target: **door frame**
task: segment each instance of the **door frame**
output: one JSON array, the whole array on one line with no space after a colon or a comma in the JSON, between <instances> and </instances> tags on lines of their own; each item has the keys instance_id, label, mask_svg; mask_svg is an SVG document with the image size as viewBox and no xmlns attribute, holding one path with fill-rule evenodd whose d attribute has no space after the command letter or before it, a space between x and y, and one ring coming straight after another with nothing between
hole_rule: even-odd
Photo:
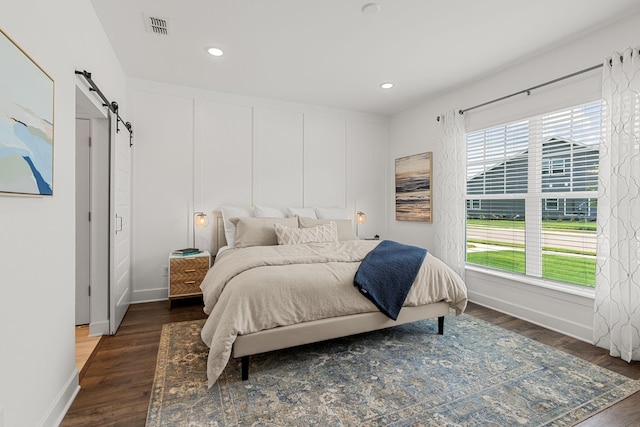
<instances>
[{"instance_id":1,"label":"door frame","mask_svg":"<svg viewBox=\"0 0 640 427\"><path fill-rule=\"evenodd\" d=\"M110 203L109 190L110 162L109 129L109 122L105 109L94 100L95 96L90 93L88 89L80 84L76 84L76 118L90 120L92 148L90 171L91 191L91 219L90 232L91 236L90 281L91 290L90 299L90 312L89 335L96 336L109 334L109 278L110 274L109 263L109 207Z\"/></svg>"},{"instance_id":2,"label":"door frame","mask_svg":"<svg viewBox=\"0 0 640 427\"><path fill-rule=\"evenodd\" d=\"M91 188L92 184L91 173L92 158L91 149L91 120L87 118L76 118L75 122L76 130L75 134L76 140L75 152L76 156L76 189L75 193L76 217L76 251L75 259L76 263L75 308L75 325L89 325L91 318L90 300L91 280L91 209Z\"/></svg>"}]
</instances>

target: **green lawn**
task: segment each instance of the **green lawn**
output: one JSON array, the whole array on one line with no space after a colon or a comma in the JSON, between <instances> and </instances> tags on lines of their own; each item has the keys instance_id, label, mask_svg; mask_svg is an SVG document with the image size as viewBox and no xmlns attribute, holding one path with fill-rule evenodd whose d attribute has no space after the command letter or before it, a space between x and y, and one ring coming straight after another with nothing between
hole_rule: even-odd
<instances>
[{"instance_id":1,"label":"green lawn","mask_svg":"<svg viewBox=\"0 0 640 427\"><path fill-rule=\"evenodd\" d=\"M495 241L476 239L470 239L471 238L467 239L468 246L466 247L470 247L469 244L482 244L498 246L506 247L521 248L525 249L525 245L517 243L499 241ZM562 248L546 246L542 246L542 251L547 251L563 253L576 254L592 256L596 256L596 253L592 251L584 251L573 249Z\"/></svg>"},{"instance_id":2,"label":"green lawn","mask_svg":"<svg viewBox=\"0 0 640 427\"><path fill-rule=\"evenodd\" d=\"M546 254L542 255L543 278L590 287L595 287L595 258L591 258ZM525 274L525 255L523 251L503 250L505 251L498 251L475 252L467 254L467 262L490 267Z\"/></svg>"}]
</instances>

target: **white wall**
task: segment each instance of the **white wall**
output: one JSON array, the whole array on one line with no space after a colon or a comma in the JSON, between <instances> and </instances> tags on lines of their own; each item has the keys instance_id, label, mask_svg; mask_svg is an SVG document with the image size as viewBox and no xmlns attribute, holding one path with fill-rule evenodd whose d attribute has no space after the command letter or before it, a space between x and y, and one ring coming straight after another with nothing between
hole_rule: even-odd
<instances>
[{"instance_id":1,"label":"white wall","mask_svg":"<svg viewBox=\"0 0 640 427\"><path fill-rule=\"evenodd\" d=\"M255 204L283 209L290 207L342 207L353 213L360 209L367 213L368 222L360 227L360 236L385 235L386 218L385 199L386 190L385 165L388 154L388 122L386 117L194 89L132 79L130 97L134 108L135 140L133 168L133 302L167 299L167 257L171 250L192 245L192 215L194 211L210 212L222 205L251 206ZM209 249L211 228L197 232L195 245Z\"/></svg>"},{"instance_id":2,"label":"white wall","mask_svg":"<svg viewBox=\"0 0 640 427\"><path fill-rule=\"evenodd\" d=\"M480 80L452 90L392 117L390 123L390 156L388 160L389 179L392 183L393 163L395 158L424 151L433 151L435 159L440 155L436 147L437 124L436 116L446 111L464 109L600 63L615 50L621 51L626 47L640 45L640 37L637 30L640 26L640 15L636 15L619 22L551 48L544 52ZM467 271L466 281L471 300L587 341L591 340L593 305L587 292L568 293L520 282L511 277L494 277L475 271ZM389 238L427 247L434 241L434 230L438 225L437 219L446 206L434 206L434 224L422 224L397 222L391 213L388 226ZM387 205L393 207L393 188L387 192ZM438 185L435 181L434 192Z\"/></svg>"},{"instance_id":3,"label":"white wall","mask_svg":"<svg viewBox=\"0 0 640 427\"><path fill-rule=\"evenodd\" d=\"M2 306L0 313L0 404L5 414L0 423L7 427L53 425L58 423L77 388L78 381L75 366L74 327L75 297L75 86L80 80L74 74L74 69L85 69L94 72L94 78L109 97L120 101L122 112L126 115L124 75L90 3L82 0L23 0L14 2L3 2L0 18L0 27L55 80L54 129L54 195L50 198L36 198L0 197L0 291Z\"/></svg>"}]
</instances>

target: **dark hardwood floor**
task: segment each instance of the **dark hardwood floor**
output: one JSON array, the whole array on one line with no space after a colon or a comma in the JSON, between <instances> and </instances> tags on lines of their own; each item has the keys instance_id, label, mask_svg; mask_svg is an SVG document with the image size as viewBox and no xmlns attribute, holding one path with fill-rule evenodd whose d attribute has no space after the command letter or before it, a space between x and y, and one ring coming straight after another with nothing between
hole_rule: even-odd
<instances>
[{"instance_id":1,"label":"dark hardwood floor","mask_svg":"<svg viewBox=\"0 0 640 427\"><path fill-rule=\"evenodd\" d=\"M103 337L83 372L80 382L81 389L60 426L144 426L155 369L157 353L162 324L204 318L201 304L193 300L177 300L172 310L167 310L167 302L146 303L131 306L115 336ZM609 356L607 352L591 345L498 312L470 303L466 314L468 314L513 331L634 379L640 379L640 362L628 363ZM580 424L581 427L601 426L640 426L640 391Z\"/></svg>"}]
</instances>

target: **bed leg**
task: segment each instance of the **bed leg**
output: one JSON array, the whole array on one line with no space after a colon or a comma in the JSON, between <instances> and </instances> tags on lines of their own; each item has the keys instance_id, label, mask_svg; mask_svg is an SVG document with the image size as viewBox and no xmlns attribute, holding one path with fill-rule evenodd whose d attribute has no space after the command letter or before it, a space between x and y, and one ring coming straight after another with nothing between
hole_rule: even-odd
<instances>
[{"instance_id":1,"label":"bed leg","mask_svg":"<svg viewBox=\"0 0 640 427\"><path fill-rule=\"evenodd\" d=\"M241 360L242 380L244 381L248 380L249 374L249 356L243 356L242 355Z\"/></svg>"},{"instance_id":2,"label":"bed leg","mask_svg":"<svg viewBox=\"0 0 640 427\"><path fill-rule=\"evenodd\" d=\"M443 335L444 331L444 316L440 316L442 317L438 317L438 333L439 335Z\"/></svg>"}]
</instances>

